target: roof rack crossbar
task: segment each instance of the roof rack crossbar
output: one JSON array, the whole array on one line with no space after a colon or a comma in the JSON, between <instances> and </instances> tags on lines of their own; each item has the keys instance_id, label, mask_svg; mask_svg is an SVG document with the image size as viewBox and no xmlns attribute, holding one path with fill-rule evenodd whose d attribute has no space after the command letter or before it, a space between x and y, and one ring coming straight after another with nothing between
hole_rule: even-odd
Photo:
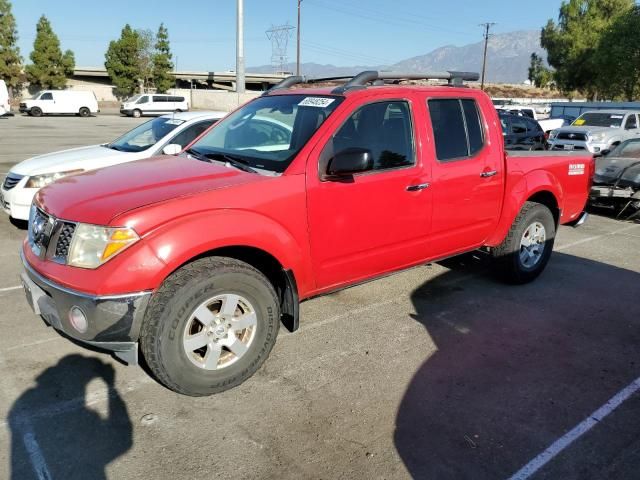
<instances>
[{"instance_id":1,"label":"roof rack crossbar","mask_svg":"<svg viewBox=\"0 0 640 480\"><path fill-rule=\"evenodd\" d=\"M263 93L263 96L271 93L276 90L285 89L301 83L317 83L338 80L349 79L346 83L332 90L333 94L341 94L350 89L355 88L363 88L369 83L389 81L395 81L395 83L405 80L447 80L449 85L454 86L461 86L464 81L476 81L480 78L478 73L453 71L419 73L409 73L377 71L370 70L361 72L355 76L341 76L314 78L308 78L304 76L290 76L284 79Z\"/></svg>"}]
</instances>

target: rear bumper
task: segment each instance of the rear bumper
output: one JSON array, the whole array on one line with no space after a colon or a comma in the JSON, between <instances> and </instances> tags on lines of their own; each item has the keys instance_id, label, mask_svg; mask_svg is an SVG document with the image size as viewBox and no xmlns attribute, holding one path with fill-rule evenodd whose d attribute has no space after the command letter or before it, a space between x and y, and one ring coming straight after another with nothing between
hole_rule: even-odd
<instances>
[{"instance_id":1,"label":"rear bumper","mask_svg":"<svg viewBox=\"0 0 640 480\"><path fill-rule=\"evenodd\" d=\"M79 343L110 351L129 364L137 364L137 343L141 325L151 294L147 291L115 296L94 296L68 289L51 281L37 273L22 256L24 270L21 277L27 300L36 314L40 315L47 323L62 334ZM87 329L83 332L78 330L70 322L69 313L73 306L79 308L87 319Z\"/></svg>"}]
</instances>

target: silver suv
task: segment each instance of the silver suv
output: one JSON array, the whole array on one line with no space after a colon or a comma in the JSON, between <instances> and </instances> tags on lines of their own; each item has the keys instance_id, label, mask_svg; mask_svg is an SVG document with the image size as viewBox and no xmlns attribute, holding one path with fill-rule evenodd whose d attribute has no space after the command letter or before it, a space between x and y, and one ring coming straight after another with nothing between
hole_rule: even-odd
<instances>
[{"instance_id":1,"label":"silver suv","mask_svg":"<svg viewBox=\"0 0 640 480\"><path fill-rule=\"evenodd\" d=\"M605 150L610 150L625 140L633 138L640 138L640 125L639 118L640 112L625 110L597 110L583 113L569 126L554 130L550 134L548 139L549 149L554 150L569 150L588 151L595 154L601 153Z\"/></svg>"}]
</instances>

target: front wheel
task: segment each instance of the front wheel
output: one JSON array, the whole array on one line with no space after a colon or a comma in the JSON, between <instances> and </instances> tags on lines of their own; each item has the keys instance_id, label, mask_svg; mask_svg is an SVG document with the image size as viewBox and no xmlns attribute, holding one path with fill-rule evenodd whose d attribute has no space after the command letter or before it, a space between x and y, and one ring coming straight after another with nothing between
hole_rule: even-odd
<instances>
[{"instance_id":1,"label":"front wheel","mask_svg":"<svg viewBox=\"0 0 640 480\"><path fill-rule=\"evenodd\" d=\"M135 118L137 118L141 117L142 113L139 109L134 109L132 112L132 116Z\"/></svg>"},{"instance_id":2,"label":"front wheel","mask_svg":"<svg viewBox=\"0 0 640 480\"><path fill-rule=\"evenodd\" d=\"M167 279L152 299L143 322L140 341L143 355L155 377L165 386L176 392L192 396L203 396L221 392L238 385L253 375L266 359L275 343L280 324L280 309L277 295L272 285L262 273L244 262L224 257L208 257L184 266Z\"/></svg>"},{"instance_id":3,"label":"front wheel","mask_svg":"<svg viewBox=\"0 0 640 480\"><path fill-rule=\"evenodd\" d=\"M30 110L29 114L34 117L38 117L42 116L43 112L39 107L34 107Z\"/></svg>"},{"instance_id":4,"label":"front wheel","mask_svg":"<svg viewBox=\"0 0 640 480\"><path fill-rule=\"evenodd\" d=\"M545 268L551 255L555 239L555 220L549 208L544 205L533 202L526 202L513 223L506 237L500 245L491 251L497 261L499 272L504 279L510 283L519 284L527 283L538 277Z\"/></svg>"},{"instance_id":5,"label":"front wheel","mask_svg":"<svg viewBox=\"0 0 640 480\"><path fill-rule=\"evenodd\" d=\"M82 117L88 117L90 116L90 112L89 108L85 107L81 107L79 111L79 115Z\"/></svg>"}]
</instances>

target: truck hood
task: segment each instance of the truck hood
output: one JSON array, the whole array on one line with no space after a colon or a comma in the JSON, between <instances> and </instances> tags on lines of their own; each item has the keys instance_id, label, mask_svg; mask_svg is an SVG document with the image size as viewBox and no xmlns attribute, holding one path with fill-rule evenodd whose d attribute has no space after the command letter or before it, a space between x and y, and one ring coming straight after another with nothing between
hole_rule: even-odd
<instances>
[{"instance_id":1,"label":"truck hood","mask_svg":"<svg viewBox=\"0 0 640 480\"><path fill-rule=\"evenodd\" d=\"M82 147L36 156L23 161L11 168L11 172L19 175L30 176L72 170L81 168L86 169L92 169L102 165L103 160L113 160L117 162L132 160L140 158L140 152L133 153L123 152L104 147L100 145L94 145L92 146ZM93 161L98 161L98 165L92 166Z\"/></svg>"},{"instance_id":2,"label":"truck hood","mask_svg":"<svg viewBox=\"0 0 640 480\"><path fill-rule=\"evenodd\" d=\"M640 189L640 158L631 158L601 157L596 160L596 169L594 177L594 183L601 185L611 185L618 182L618 186L623 188L630 187L634 189Z\"/></svg>"},{"instance_id":3,"label":"truck hood","mask_svg":"<svg viewBox=\"0 0 640 480\"><path fill-rule=\"evenodd\" d=\"M203 192L261 180L267 178L258 174L245 172L218 164L209 163L183 156L160 156L97 170L63 178L40 190L35 198L44 210L60 219L103 225L107 225L116 216L133 209L179 197L193 195Z\"/></svg>"},{"instance_id":4,"label":"truck hood","mask_svg":"<svg viewBox=\"0 0 640 480\"><path fill-rule=\"evenodd\" d=\"M591 133L596 133L604 131L619 130L616 128L608 127L586 126L566 126L555 131L558 132L568 132Z\"/></svg>"}]
</instances>

